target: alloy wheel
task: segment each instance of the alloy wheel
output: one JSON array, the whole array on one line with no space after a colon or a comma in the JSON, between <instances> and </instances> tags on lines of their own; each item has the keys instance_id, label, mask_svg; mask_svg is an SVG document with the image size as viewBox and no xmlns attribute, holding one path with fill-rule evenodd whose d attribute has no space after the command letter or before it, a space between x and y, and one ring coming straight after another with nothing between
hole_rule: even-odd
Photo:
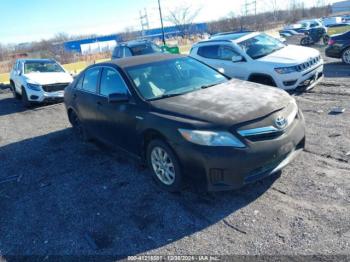
<instances>
[{"instance_id":1,"label":"alloy wheel","mask_svg":"<svg viewBox=\"0 0 350 262\"><path fill-rule=\"evenodd\" d=\"M344 63L349 64L350 64L350 48L346 49L348 50L345 50L342 56Z\"/></svg>"},{"instance_id":2,"label":"alloy wheel","mask_svg":"<svg viewBox=\"0 0 350 262\"><path fill-rule=\"evenodd\" d=\"M168 186L172 185L175 181L176 175L174 164L170 156L169 155L163 148L159 147L154 147L151 153L151 161L152 167L156 175L160 181L164 184Z\"/></svg>"}]
</instances>

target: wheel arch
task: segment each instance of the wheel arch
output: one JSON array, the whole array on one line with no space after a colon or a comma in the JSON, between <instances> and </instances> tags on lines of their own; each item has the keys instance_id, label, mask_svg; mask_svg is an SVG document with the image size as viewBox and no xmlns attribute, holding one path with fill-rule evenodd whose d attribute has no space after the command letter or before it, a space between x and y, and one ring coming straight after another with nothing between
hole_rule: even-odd
<instances>
[{"instance_id":1,"label":"wheel arch","mask_svg":"<svg viewBox=\"0 0 350 262\"><path fill-rule=\"evenodd\" d=\"M165 135L164 135L159 131L155 129L151 128L147 128L149 129L145 129L141 134L141 139L142 137L141 144L141 157L144 162L146 159L146 154L148 145L151 141L155 139L159 139L162 140L168 144L169 144Z\"/></svg>"},{"instance_id":2,"label":"wheel arch","mask_svg":"<svg viewBox=\"0 0 350 262\"><path fill-rule=\"evenodd\" d=\"M249 81L262 84L267 84L259 81L264 79L268 81L273 86L277 86L275 81L272 76L267 74L261 73L251 73L248 78L248 82Z\"/></svg>"}]
</instances>

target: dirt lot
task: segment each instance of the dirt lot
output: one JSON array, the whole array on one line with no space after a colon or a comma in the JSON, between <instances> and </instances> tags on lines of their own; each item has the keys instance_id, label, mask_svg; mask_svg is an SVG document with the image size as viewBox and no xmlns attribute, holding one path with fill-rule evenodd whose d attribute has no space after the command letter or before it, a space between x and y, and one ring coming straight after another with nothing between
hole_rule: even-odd
<instances>
[{"instance_id":1,"label":"dirt lot","mask_svg":"<svg viewBox=\"0 0 350 262\"><path fill-rule=\"evenodd\" d=\"M197 193L190 189L178 194L171 194L160 191L151 180L149 173L117 152L113 152L98 145L80 143L73 134L66 117L63 104L43 106L30 110L24 110L19 102L13 99L7 88L0 92L0 255L11 261L14 255L37 255L41 256L64 255L92 255L123 256L141 254L183 255L196 254L220 255L227 254L252 255L350 255L350 154L350 107L350 68L330 59L326 67L326 80L311 91L295 95L297 100L305 115L307 126L307 150L280 175L272 177L235 192L213 193ZM342 106L348 110L343 114L335 115L329 113L332 106ZM99 257L107 260L111 257Z\"/></svg>"}]
</instances>

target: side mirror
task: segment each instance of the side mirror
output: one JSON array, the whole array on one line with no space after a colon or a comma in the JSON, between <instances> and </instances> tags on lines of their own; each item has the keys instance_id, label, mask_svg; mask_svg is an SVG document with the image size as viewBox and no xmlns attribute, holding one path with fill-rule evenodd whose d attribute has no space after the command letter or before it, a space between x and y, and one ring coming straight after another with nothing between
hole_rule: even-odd
<instances>
[{"instance_id":1,"label":"side mirror","mask_svg":"<svg viewBox=\"0 0 350 262\"><path fill-rule=\"evenodd\" d=\"M21 76L22 74L20 70L17 70L16 73L18 76Z\"/></svg>"},{"instance_id":2,"label":"side mirror","mask_svg":"<svg viewBox=\"0 0 350 262\"><path fill-rule=\"evenodd\" d=\"M236 55L232 57L232 62L234 62L235 63L244 61L244 58L240 55Z\"/></svg>"},{"instance_id":3,"label":"side mirror","mask_svg":"<svg viewBox=\"0 0 350 262\"><path fill-rule=\"evenodd\" d=\"M108 96L108 103L115 103L128 102L129 100L129 96L127 94L113 93Z\"/></svg>"}]
</instances>

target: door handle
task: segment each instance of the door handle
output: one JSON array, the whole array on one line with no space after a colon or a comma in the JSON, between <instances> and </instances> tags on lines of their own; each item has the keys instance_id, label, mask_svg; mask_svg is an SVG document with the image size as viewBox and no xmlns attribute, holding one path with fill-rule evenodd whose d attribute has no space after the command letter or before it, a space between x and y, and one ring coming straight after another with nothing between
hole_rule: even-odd
<instances>
[{"instance_id":1,"label":"door handle","mask_svg":"<svg viewBox=\"0 0 350 262\"><path fill-rule=\"evenodd\" d=\"M73 94L73 99L76 99L77 98L77 94Z\"/></svg>"},{"instance_id":2,"label":"door handle","mask_svg":"<svg viewBox=\"0 0 350 262\"><path fill-rule=\"evenodd\" d=\"M98 101L97 104L98 106L102 106L102 102Z\"/></svg>"}]
</instances>

